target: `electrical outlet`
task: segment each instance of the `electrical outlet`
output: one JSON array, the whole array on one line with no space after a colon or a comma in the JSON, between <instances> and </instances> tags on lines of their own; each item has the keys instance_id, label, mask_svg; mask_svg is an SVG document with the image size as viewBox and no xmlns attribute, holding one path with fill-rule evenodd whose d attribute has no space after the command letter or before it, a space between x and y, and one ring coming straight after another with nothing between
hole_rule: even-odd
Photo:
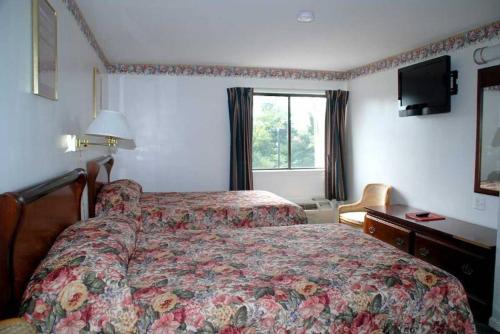
<instances>
[{"instance_id":1,"label":"electrical outlet","mask_svg":"<svg viewBox=\"0 0 500 334\"><path fill-rule=\"evenodd\" d=\"M478 195L474 195L474 197L473 208L477 210L483 211L486 209L486 205L485 198L482 196Z\"/></svg>"}]
</instances>

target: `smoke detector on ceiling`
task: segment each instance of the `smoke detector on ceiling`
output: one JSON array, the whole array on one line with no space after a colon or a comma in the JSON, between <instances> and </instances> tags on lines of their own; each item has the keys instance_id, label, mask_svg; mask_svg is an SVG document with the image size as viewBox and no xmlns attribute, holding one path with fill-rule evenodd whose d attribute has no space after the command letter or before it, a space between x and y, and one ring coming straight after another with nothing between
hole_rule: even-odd
<instances>
[{"instance_id":1,"label":"smoke detector on ceiling","mask_svg":"<svg viewBox=\"0 0 500 334\"><path fill-rule=\"evenodd\" d=\"M315 17L314 12L309 10L302 10L298 12L297 17L297 22L302 23L310 23L314 21Z\"/></svg>"}]
</instances>

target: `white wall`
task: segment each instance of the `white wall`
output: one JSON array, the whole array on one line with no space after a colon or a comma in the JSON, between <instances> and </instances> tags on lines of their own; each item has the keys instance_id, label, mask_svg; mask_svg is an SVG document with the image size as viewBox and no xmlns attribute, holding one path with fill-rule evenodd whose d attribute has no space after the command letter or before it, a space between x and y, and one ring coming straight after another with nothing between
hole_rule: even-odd
<instances>
[{"instance_id":1,"label":"white wall","mask_svg":"<svg viewBox=\"0 0 500 334\"><path fill-rule=\"evenodd\" d=\"M346 88L346 82L325 82L305 80L291 80L232 78L156 76L139 75L109 75L109 100L110 108L119 110L125 113L135 134L137 147L134 151L120 150L116 155L114 178L132 178L138 180L146 191L200 191L227 190L229 183L229 124L226 89L230 87L243 86L258 88L293 89L316 89L320 90ZM304 181L289 174L298 172L281 172L280 187L274 178L269 178L269 174L255 173L255 188L273 191L293 200L303 190L305 198L323 194L322 174L307 174L312 176L311 184L303 189Z\"/></svg>"},{"instance_id":2,"label":"white wall","mask_svg":"<svg viewBox=\"0 0 500 334\"><path fill-rule=\"evenodd\" d=\"M349 105L348 130L347 180L350 201L359 198L364 185L371 182L382 182L394 185L393 202L408 204L415 207L436 212L493 228L497 228L498 201L496 197L473 194L474 182L477 72L479 67L473 63L472 54L475 47L469 47L450 54L452 69L459 72L459 94L452 97L452 109L450 113L415 117L398 118L397 81L397 70L393 69L353 80L349 83L350 97ZM475 198L485 201L485 210L479 210L472 208Z\"/></svg>"},{"instance_id":3,"label":"white wall","mask_svg":"<svg viewBox=\"0 0 500 334\"><path fill-rule=\"evenodd\" d=\"M0 77L0 154L2 163L0 165L0 192L16 190L81 166L83 161L102 154L98 150L81 153L64 153L65 149L60 139L63 134L78 134L85 130L92 118L92 67L102 64L88 43L76 22L60 0L51 1L58 14L59 80L59 101L54 101L32 94L32 29L31 0L0 0L0 62L2 70Z\"/></svg>"}]
</instances>

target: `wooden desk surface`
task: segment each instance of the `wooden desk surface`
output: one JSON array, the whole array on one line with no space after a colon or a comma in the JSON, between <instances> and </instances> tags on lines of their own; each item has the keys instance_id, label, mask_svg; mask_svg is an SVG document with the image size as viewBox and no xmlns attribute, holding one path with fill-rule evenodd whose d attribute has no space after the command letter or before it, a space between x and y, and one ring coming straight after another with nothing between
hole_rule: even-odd
<instances>
[{"instance_id":1,"label":"wooden desk surface","mask_svg":"<svg viewBox=\"0 0 500 334\"><path fill-rule=\"evenodd\" d=\"M491 249L496 247L496 235L497 231L494 229L447 217L443 220L425 222L421 222L406 218L405 213L412 212L425 211L403 205L391 205L389 206L378 206L366 207L367 211L379 216L398 221L399 223L410 226L418 230L431 230L440 232L456 239L475 244L482 247Z\"/></svg>"}]
</instances>

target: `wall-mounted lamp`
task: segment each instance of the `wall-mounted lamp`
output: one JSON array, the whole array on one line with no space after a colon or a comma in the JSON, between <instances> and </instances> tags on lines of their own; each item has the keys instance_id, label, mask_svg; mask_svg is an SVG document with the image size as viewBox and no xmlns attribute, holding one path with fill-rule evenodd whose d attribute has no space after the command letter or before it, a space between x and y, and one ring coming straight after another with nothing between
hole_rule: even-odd
<instances>
[{"instance_id":1,"label":"wall-mounted lamp","mask_svg":"<svg viewBox=\"0 0 500 334\"><path fill-rule=\"evenodd\" d=\"M497 45L488 47L484 47L476 49L473 54L473 58L476 64L480 65L485 64L493 60L500 59L500 44Z\"/></svg>"},{"instance_id":2,"label":"wall-mounted lamp","mask_svg":"<svg viewBox=\"0 0 500 334\"><path fill-rule=\"evenodd\" d=\"M106 141L103 143L94 143L84 138L76 138L76 144L75 142L76 149L80 149L84 147L93 146L105 146L113 148L117 146L119 139L126 140L133 140L133 137L124 114L116 111L106 110L101 110L100 112L87 129L86 135L105 137Z\"/></svg>"}]
</instances>

